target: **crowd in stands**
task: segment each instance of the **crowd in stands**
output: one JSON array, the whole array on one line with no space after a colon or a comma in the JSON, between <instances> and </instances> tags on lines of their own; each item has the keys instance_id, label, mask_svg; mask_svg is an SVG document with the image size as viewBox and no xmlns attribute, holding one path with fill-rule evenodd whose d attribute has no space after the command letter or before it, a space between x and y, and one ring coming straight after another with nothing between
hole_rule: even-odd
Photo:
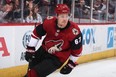
<instances>
[{"instance_id":1,"label":"crowd in stands","mask_svg":"<svg viewBox=\"0 0 116 77\"><path fill-rule=\"evenodd\" d=\"M107 0L97 0L94 2L94 6L93 7L95 10L94 10L94 16L96 16L96 15L100 15L100 17L99 18L103 20L106 18L106 14L107 14ZM109 1L109 5L108 6L109 6L109 9L108 9L108 19L114 19L114 15L115 15L115 5L113 5L115 2L114 2L115 0L111 0ZM113 3L113 4L112 4Z\"/></svg>"},{"instance_id":2,"label":"crowd in stands","mask_svg":"<svg viewBox=\"0 0 116 77\"><path fill-rule=\"evenodd\" d=\"M21 6L22 8L21 4L21 0L1 0L0 7L0 23L9 23L20 22L18 23L22 22L21 15ZM42 17L39 13L39 6L36 4L34 4L33 0L24 0L23 4L24 2L23 17L24 18L23 21L25 23L42 23L43 21L42 22Z\"/></svg>"},{"instance_id":3,"label":"crowd in stands","mask_svg":"<svg viewBox=\"0 0 116 77\"><path fill-rule=\"evenodd\" d=\"M48 16L53 16L55 15L54 11L55 5L56 5L58 1L56 0L22 0L24 1L23 4L24 5L23 10L23 23L42 23L44 19ZM22 8L21 10L22 4L21 0L0 0L0 23L15 23L19 22L18 23L22 22L21 14ZM77 18L90 18L90 12L91 0L75 0L75 8L74 17ZM107 5L107 0L92 0L94 1L93 8L93 18L98 19L102 19L103 21L106 17ZM116 6L115 0L109 0L109 4L108 17L110 19L114 19L115 11L115 4ZM63 0L63 2L63 3L68 5L71 9L72 4L72 0ZM62 0L58 0L61 1L62 1Z\"/></svg>"},{"instance_id":4,"label":"crowd in stands","mask_svg":"<svg viewBox=\"0 0 116 77\"><path fill-rule=\"evenodd\" d=\"M93 9L92 7L93 11L93 18L101 20L105 20L107 12L107 0L93 0ZM76 6L75 11L75 17L86 18L90 18L90 8L91 10L90 5L91 7L90 1L92 0L77 0L75 3L75 8ZM109 5L108 12L108 19L114 19L115 15L114 17L115 13L115 4L116 6L115 0L109 0L109 4L108 7Z\"/></svg>"}]
</instances>

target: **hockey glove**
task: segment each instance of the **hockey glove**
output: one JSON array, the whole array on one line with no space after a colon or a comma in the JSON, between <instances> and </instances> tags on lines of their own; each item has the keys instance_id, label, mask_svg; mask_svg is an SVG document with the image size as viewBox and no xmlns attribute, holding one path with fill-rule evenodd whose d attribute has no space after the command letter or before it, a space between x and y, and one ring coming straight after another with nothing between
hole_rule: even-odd
<instances>
[{"instance_id":1,"label":"hockey glove","mask_svg":"<svg viewBox=\"0 0 116 77\"><path fill-rule=\"evenodd\" d=\"M25 60L29 62L31 62L34 57L35 59L35 47L31 47L27 46L27 50L25 54Z\"/></svg>"},{"instance_id":2,"label":"hockey glove","mask_svg":"<svg viewBox=\"0 0 116 77\"><path fill-rule=\"evenodd\" d=\"M72 70L77 64L76 65L73 61L69 60L67 63L60 71L61 74L69 74Z\"/></svg>"}]
</instances>

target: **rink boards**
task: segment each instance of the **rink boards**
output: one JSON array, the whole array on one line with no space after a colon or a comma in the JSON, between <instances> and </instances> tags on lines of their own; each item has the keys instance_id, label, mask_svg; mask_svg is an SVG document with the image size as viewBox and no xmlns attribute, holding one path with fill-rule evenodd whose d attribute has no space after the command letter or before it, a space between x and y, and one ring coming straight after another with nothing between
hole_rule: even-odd
<instances>
[{"instance_id":1,"label":"rink boards","mask_svg":"<svg viewBox=\"0 0 116 77\"><path fill-rule=\"evenodd\" d=\"M23 76L26 72L27 67L27 63L24 59L25 45L29 42L30 36L31 33L34 28L34 24L0 24L0 77L8 77L6 76L13 77L19 77ZM82 55L77 62L82 63L88 62L91 61L105 58L110 57L116 56L116 24L85 24L78 25L79 26L83 35L83 50ZM38 45L39 48L41 42L41 40Z\"/></svg>"}]
</instances>

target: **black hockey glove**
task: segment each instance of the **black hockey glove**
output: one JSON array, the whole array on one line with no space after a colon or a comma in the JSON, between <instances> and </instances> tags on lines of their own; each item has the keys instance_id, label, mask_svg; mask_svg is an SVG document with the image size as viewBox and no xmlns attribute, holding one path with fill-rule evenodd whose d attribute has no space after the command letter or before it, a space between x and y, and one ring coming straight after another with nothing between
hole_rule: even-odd
<instances>
[{"instance_id":1,"label":"black hockey glove","mask_svg":"<svg viewBox=\"0 0 116 77\"><path fill-rule=\"evenodd\" d=\"M72 70L77 64L76 65L73 61L69 60L67 63L60 71L61 74L69 74Z\"/></svg>"},{"instance_id":2,"label":"black hockey glove","mask_svg":"<svg viewBox=\"0 0 116 77\"><path fill-rule=\"evenodd\" d=\"M31 62L34 57L35 59L35 47L31 47L27 46L27 50L25 54L25 60L29 62Z\"/></svg>"}]
</instances>

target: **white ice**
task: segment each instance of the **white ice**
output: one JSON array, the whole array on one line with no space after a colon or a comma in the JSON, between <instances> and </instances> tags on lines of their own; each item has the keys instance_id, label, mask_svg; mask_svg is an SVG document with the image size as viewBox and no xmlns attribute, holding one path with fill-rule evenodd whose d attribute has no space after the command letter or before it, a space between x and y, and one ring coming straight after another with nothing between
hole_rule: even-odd
<instances>
[{"instance_id":1,"label":"white ice","mask_svg":"<svg viewBox=\"0 0 116 77\"><path fill-rule=\"evenodd\" d=\"M71 73L67 75L63 75L58 72L54 72L54 73L46 77L116 77L116 57L112 57L114 58L110 58L94 61L90 62L81 64L75 67Z\"/></svg>"}]
</instances>

